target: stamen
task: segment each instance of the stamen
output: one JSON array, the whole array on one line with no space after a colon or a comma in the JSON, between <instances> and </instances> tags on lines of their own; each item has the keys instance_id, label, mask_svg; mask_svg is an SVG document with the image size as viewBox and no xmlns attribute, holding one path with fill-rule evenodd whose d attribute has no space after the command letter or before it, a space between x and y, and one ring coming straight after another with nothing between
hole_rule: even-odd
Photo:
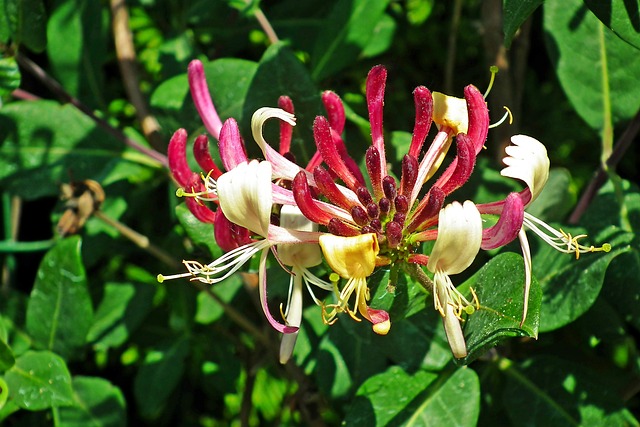
<instances>
[{"instance_id":1,"label":"stamen","mask_svg":"<svg viewBox=\"0 0 640 427\"><path fill-rule=\"evenodd\" d=\"M499 121L493 124L489 125L489 128L493 128L497 127L503 123L507 118L508 116L510 126L513 122L513 116L509 108L505 106L502 107L506 110L506 112Z\"/></svg>"},{"instance_id":2,"label":"stamen","mask_svg":"<svg viewBox=\"0 0 640 427\"><path fill-rule=\"evenodd\" d=\"M558 251L567 254L575 253L577 260L581 253L598 252L609 252L612 246L607 242L600 247L583 245L578 243L578 240L588 236L585 234L574 236L561 230L557 230L525 211L523 225L525 226L536 234L544 241Z\"/></svg>"},{"instance_id":3,"label":"stamen","mask_svg":"<svg viewBox=\"0 0 640 427\"><path fill-rule=\"evenodd\" d=\"M491 75L489 85L486 91L483 96L485 98L488 96L491 90L494 83L496 74L498 73L499 69L497 66L493 65L490 68Z\"/></svg>"}]
</instances>

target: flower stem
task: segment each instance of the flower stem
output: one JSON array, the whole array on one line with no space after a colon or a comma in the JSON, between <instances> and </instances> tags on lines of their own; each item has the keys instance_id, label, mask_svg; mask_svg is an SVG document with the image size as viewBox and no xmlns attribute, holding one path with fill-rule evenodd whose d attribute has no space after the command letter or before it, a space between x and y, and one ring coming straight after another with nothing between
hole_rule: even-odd
<instances>
[{"instance_id":1,"label":"flower stem","mask_svg":"<svg viewBox=\"0 0 640 427\"><path fill-rule=\"evenodd\" d=\"M418 282L427 292L432 293L434 288L433 282L427 275L419 265L410 263L404 263L403 267L406 273Z\"/></svg>"}]
</instances>

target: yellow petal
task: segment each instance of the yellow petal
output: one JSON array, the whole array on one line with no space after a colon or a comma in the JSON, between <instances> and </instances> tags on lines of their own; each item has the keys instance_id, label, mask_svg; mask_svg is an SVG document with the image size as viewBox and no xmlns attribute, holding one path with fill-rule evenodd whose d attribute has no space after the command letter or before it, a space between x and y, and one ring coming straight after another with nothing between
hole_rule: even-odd
<instances>
[{"instance_id":1,"label":"yellow petal","mask_svg":"<svg viewBox=\"0 0 640 427\"><path fill-rule=\"evenodd\" d=\"M479 211L471 201L465 201L463 206L457 202L453 202L441 210L439 215L438 234L434 247L430 255L427 267L432 272L440 271L448 275L460 273L472 263L480 248L482 240L482 221Z\"/></svg>"},{"instance_id":2,"label":"yellow petal","mask_svg":"<svg viewBox=\"0 0 640 427\"><path fill-rule=\"evenodd\" d=\"M320 236L319 243L327 262L332 269L343 278L365 278L371 274L374 270L376 257L379 251L379 247L376 234L370 233L357 236L349 237L345 237L326 234Z\"/></svg>"},{"instance_id":3,"label":"yellow petal","mask_svg":"<svg viewBox=\"0 0 640 427\"><path fill-rule=\"evenodd\" d=\"M468 129L468 115L466 99L449 96L439 92L433 92L432 95L434 103L433 108L433 120L439 128L445 126L452 128L456 136L459 133L467 133Z\"/></svg>"},{"instance_id":4,"label":"yellow petal","mask_svg":"<svg viewBox=\"0 0 640 427\"><path fill-rule=\"evenodd\" d=\"M253 160L248 163L241 163L233 169L221 175L217 181L217 190L220 207L227 218L232 222L248 229L264 237L268 236L272 203L271 174L272 170L270 162Z\"/></svg>"}]
</instances>

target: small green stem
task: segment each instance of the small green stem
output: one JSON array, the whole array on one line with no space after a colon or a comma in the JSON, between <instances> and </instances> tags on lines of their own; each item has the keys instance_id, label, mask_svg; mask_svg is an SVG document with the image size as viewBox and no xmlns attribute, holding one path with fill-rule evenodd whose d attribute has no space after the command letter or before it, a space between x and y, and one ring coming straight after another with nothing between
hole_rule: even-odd
<instances>
[{"instance_id":1,"label":"small green stem","mask_svg":"<svg viewBox=\"0 0 640 427\"><path fill-rule=\"evenodd\" d=\"M602 166L606 171L610 165L606 162L610 158L613 151L613 134L611 96L610 92L609 77L607 59L607 53L605 41L604 25L599 22L599 34L600 53L602 68L602 79L603 115L602 147L601 160Z\"/></svg>"}]
</instances>

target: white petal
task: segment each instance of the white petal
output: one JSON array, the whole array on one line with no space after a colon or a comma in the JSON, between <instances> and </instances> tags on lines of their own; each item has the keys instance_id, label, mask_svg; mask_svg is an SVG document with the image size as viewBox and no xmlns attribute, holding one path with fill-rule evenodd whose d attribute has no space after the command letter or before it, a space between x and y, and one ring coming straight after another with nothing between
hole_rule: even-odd
<instances>
[{"instance_id":1,"label":"white petal","mask_svg":"<svg viewBox=\"0 0 640 427\"><path fill-rule=\"evenodd\" d=\"M322 262L322 257L320 248L318 244L308 244L298 243L296 244L279 244L277 247L277 252L280 259L283 264L291 266L297 266L306 268L316 266ZM314 232L318 230L318 225L305 217L297 206L285 205L281 207L280 218L280 226L287 229L301 231Z\"/></svg>"},{"instance_id":2,"label":"white petal","mask_svg":"<svg viewBox=\"0 0 640 427\"><path fill-rule=\"evenodd\" d=\"M535 139L525 135L516 135L511 138L513 144L505 148L505 151L508 156L502 160L508 166L501 171L501 175L524 181L530 189L532 196L530 203L537 198L544 187L547 181L549 173L549 160L547 156L547 151L544 145Z\"/></svg>"},{"instance_id":3,"label":"white petal","mask_svg":"<svg viewBox=\"0 0 640 427\"><path fill-rule=\"evenodd\" d=\"M456 274L462 272L472 263L480 248L482 240L482 222L480 214L474 203L465 200L464 205L454 201L441 210L439 216L438 235L427 266L430 272L441 271L447 274Z\"/></svg>"},{"instance_id":4,"label":"white petal","mask_svg":"<svg viewBox=\"0 0 640 427\"><path fill-rule=\"evenodd\" d=\"M268 233L272 204L271 179L271 164L267 162L259 162L254 160L249 163L241 163L235 168L219 177L217 184L217 189L220 207L227 218L234 223L266 237Z\"/></svg>"}]
</instances>

